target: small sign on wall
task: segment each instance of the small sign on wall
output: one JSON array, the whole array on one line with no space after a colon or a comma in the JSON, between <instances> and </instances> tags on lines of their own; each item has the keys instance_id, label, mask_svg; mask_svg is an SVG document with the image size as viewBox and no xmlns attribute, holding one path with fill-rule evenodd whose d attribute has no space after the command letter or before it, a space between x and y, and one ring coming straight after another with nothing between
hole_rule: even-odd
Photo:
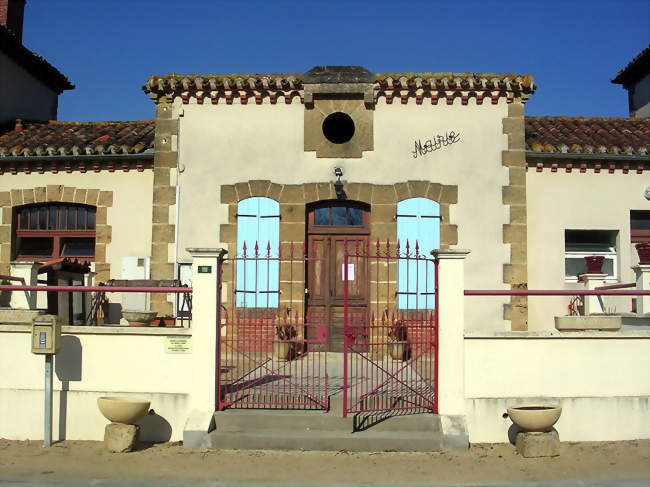
<instances>
[{"instance_id":1,"label":"small sign on wall","mask_svg":"<svg viewBox=\"0 0 650 487\"><path fill-rule=\"evenodd\" d=\"M212 273L212 266L198 266L198 273Z\"/></svg>"},{"instance_id":2,"label":"small sign on wall","mask_svg":"<svg viewBox=\"0 0 650 487\"><path fill-rule=\"evenodd\" d=\"M348 263L348 275L347 280L350 281L354 281L355 279L355 275L354 277L355 271L355 264L352 263ZM343 262L342 267L342 280L345 281L345 265Z\"/></svg>"},{"instance_id":3,"label":"small sign on wall","mask_svg":"<svg viewBox=\"0 0 650 487\"><path fill-rule=\"evenodd\" d=\"M187 354L191 353L191 346L190 337L167 336L165 342L165 353Z\"/></svg>"}]
</instances>

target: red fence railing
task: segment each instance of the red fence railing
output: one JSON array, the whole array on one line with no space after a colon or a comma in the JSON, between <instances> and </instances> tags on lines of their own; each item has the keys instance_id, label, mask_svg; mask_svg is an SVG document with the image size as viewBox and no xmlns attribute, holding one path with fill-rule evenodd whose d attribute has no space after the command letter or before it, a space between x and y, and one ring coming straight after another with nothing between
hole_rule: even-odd
<instances>
[{"instance_id":1,"label":"red fence railing","mask_svg":"<svg viewBox=\"0 0 650 487\"><path fill-rule=\"evenodd\" d=\"M360 245L358 241L346 247L343 277L345 289L345 345L344 349L345 381L343 392L344 417L351 413L375 413L395 411L408 412L437 412L438 326L437 260L420 253L419 245L381 243ZM367 285L367 306L360 306L360 289Z\"/></svg>"}]
</instances>

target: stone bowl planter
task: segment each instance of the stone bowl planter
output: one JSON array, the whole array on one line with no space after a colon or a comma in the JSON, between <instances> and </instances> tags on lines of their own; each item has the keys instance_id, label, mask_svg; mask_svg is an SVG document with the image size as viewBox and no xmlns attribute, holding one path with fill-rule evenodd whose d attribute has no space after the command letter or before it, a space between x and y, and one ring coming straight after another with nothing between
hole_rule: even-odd
<instances>
[{"instance_id":1,"label":"stone bowl planter","mask_svg":"<svg viewBox=\"0 0 650 487\"><path fill-rule=\"evenodd\" d=\"M527 432L544 432L549 431L559 418L561 414L562 409L559 405L543 404L520 404L507 408L508 415L515 425Z\"/></svg>"},{"instance_id":2,"label":"stone bowl planter","mask_svg":"<svg viewBox=\"0 0 650 487\"><path fill-rule=\"evenodd\" d=\"M122 309L122 317L128 321L131 326L148 326L156 317L157 313L156 311L140 310L132 310Z\"/></svg>"},{"instance_id":3,"label":"stone bowl planter","mask_svg":"<svg viewBox=\"0 0 650 487\"><path fill-rule=\"evenodd\" d=\"M150 401L139 399L116 397L100 397L98 400L98 406L102 414L110 421L114 423L133 424L142 418L149 411Z\"/></svg>"}]
</instances>

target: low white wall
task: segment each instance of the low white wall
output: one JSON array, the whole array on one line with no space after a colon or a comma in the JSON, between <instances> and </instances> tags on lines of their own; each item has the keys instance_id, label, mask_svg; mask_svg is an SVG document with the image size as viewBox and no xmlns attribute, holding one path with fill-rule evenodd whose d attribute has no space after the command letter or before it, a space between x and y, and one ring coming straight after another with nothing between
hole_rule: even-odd
<instances>
[{"instance_id":1,"label":"low white wall","mask_svg":"<svg viewBox=\"0 0 650 487\"><path fill-rule=\"evenodd\" d=\"M107 395L136 396L150 399L155 414L148 415L140 422L142 439L146 441L176 441L182 439L184 425L189 413L190 403L189 384L192 379L191 354L166 353L165 336L189 335L189 330L142 329L89 327L64 327L62 350L55 358L53 413L53 439L69 439L102 440L107 421L99 412L96 401L98 397ZM0 438L19 439L43 439L44 399L44 356L33 355L30 351L30 326L0 325Z\"/></svg>"},{"instance_id":2,"label":"low white wall","mask_svg":"<svg viewBox=\"0 0 650 487\"><path fill-rule=\"evenodd\" d=\"M465 338L465 386L466 408L470 442L505 442L515 433L510 419L502 417L509 405L525 402L558 402L564 410L556 426L562 441L608 441L645 438L650 438L650 331L625 331L621 332L522 333L512 332L489 336L467 334Z\"/></svg>"}]
</instances>

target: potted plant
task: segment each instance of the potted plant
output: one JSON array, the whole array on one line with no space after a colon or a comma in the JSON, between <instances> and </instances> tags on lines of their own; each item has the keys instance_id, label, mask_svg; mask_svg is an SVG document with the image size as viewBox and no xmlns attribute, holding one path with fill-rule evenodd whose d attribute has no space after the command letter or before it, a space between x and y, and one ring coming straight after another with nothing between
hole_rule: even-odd
<instances>
[{"instance_id":1,"label":"potted plant","mask_svg":"<svg viewBox=\"0 0 650 487\"><path fill-rule=\"evenodd\" d=\"M587 269L587 274L602 274L602 267L604 260L604 256L585 256L584 258L586 263Z\"/></svg>"},{"instance_id":2,"label":"potted plant","mask_svg":"<svg viewBox=\"0 0 650 487\"><path fill-rule=\"evenodd\" d=\"M286 324L280 324L275 326L275 332L276 338L273 342L273 356L280 361L292 360L296 354L296 343L297 331L295 325L284 323Z\"/></svg>"},{"instance_id":3,"label":"potted plant","mask_svg":"<svg viewBox=\"0 0 650 487\"><path fill-rule=\"evenodd\" d=\"M173 327L175 326L176 318L172 316L168 315L165 316L160 318L160 320L158 326L163 327Z\"/></svg>"},{"instance_id":4,"label":"potted plant","mask_svg":"<svg viewBox=\"0 0 650 487\"><path fill-rule=\"evenodd\" d=\"M643 243L637 243L635 247L637 251L639 259L639 265L650 265L650 242L645 242Z\"/></svg>"},{"instance_id":5,"label":"potted plant","mask_svg":"<svg viewBox=\"0 0 650 487\"><path fill-rule=\"evenodd\" d=\"M407 340L407 330L406 326L402 320L397 320L392 326L388 334L388 351L391 357L395 360L406 360L410 354L409 346Z\"/></svg>"}]
</instances>

